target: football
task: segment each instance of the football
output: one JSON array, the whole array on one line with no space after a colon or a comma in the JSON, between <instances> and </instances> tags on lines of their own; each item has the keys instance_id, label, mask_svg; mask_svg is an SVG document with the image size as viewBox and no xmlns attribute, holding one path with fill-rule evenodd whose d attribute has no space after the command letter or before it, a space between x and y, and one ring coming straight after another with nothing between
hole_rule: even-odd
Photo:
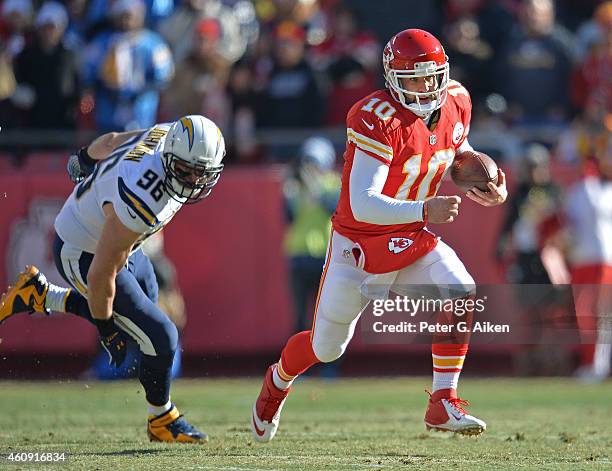
<instances>
[{"instance_id":1,"label":"football","mask_svg":"<svg viewBox=\"0 0 612 471\"><path fill-rule=\"evenodd\" d=\"M456 155L451 168L451 176L454 183L465 193L473 187L477 187L484 192L488 192L487 182L491 182L497 185L498 177L498 168L495 162L487 155L483 153L475 151L466 151Z\"/></svg>"}]
</instances>

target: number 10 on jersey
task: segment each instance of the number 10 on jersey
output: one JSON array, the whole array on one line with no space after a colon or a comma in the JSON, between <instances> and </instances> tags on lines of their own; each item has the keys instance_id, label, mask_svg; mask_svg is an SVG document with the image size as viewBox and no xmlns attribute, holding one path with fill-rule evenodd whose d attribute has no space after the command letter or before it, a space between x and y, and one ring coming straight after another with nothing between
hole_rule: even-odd
<instances>
[{"instance_id":1,"label":"number 10 on jersey","mask_svg":"<svg viewBox=\"0 0 612 471\"><path fill-rule=\"evenodd\" d=\"M410 200L424 200L433 197L436 193L439 187L445 171L450 165L454 156L454 150L450 148L437 151L427 160L423 159L423 154L415 154L408 158L403 166L402 173L406 175L405 179L395 195L395 199Z\"/></svg>"}]
</instances>

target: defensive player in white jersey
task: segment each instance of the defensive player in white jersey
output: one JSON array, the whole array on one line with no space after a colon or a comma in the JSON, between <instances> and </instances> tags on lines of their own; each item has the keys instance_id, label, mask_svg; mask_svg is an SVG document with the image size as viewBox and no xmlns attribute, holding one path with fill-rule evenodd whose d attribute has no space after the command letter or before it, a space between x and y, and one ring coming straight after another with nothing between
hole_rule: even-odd
<instances>
[{"instance_id":1,"label":"defensive player in white jersey","mask_svg":"<svg viewBox=\"0 0 612 471\"><path fill-rule=\"evenodd\" d=\"M151 441L198 443L206 442L208 437L184 420L170 400L171 367L178 340L177 328L157 305L157 284L150 261L138 247L143 240L164 227L184 204L196 203L207 197L220 177L225 149L224 139L218 127L204 116L190 115L170 124L158 124L147 130L105 134L70 158L69 171L74 182L81 180L65 203L55 221L54 255L57 269L72 288L64 288L50 284L39 270L30 266L20 276L15 286L9 289L0 302L0 322L19 312L69 312L85 318L97 326L103 347L109 352L111 363L118 366L125 360L127 340L137 342L141 353L139 379L145 390L149 413L147 429Z\"/></svg>"},{"instance_id":2,"label":"defensive player in white jersey","mask_svg":"<svg viewBox=\"0 0 612 471\"><path fill-rule=\"evenodd\" d=\"M414 295L414 285L437 289L453 298L462 298L473 293L474 281L452 249L426 229L426 224L451 223L458 214L461 200L458 196L436 196L442 178L452 163L455 153L472 149L467 140L472 106L469 94L462 85L449 79L449 64L441 44L434 36L424 30L410 29L396 34L384 48L383 61L387 88L373 93L356 102L347 114L347 142L340 200L332 220L333 230L322 275L312 329L291 336L282 352L279 362L269 367L260 393L252 409L251 427L256 440L265 442L273 438L278 428L281 410L295 378L315 363L333 361L342 355L351 339L362 310L362 296L371 297L373 282L399 294ZM432 391L425 416L426 427L472 435L481 433L487 427L483 421L466 413L462 405L467 404L457 396L457 383L468 347L465 340L459 340L450 344L436 342L432 345L433 377ZM497 186L490 184L488 193L474 188L467 193L468 197L487 207L504 203L507 195L504 174L500 172Z\"/></svg>"}]
</instances>

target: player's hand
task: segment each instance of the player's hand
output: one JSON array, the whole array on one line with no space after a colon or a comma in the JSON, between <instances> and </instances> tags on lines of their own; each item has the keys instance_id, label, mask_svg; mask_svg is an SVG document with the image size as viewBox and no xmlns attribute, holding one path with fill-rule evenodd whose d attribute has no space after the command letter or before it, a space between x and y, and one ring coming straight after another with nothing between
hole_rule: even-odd
<instances>
[{"instance_id":1,"label":"player's hand","mask_svg":"<svg viewBox=\"0 0 612 471\"><path fill-rule=\"evenodd\" d=\"M506 181L504 172L500 169L498 169L498 184L496 185L490 182L487 185L489 189L489 192L484 192L475 187L469 190L466 194L472 200L486 207L496 206L502 204L506 201L508 194L506 186Z\"/></svg>"},{"instance_id":2,"label":"player's hand","mask_svg":"<svg viewBox=\"0 0 612 471\"><path fill-rule=\"evenodd\" d=\"M95 167L95 162L87 153L87 148L83 147L76 152L70 155L67 165L67 170L69 177L73 183L77 184L79 183L92 173Z\"/></svg>"},{"instance_id":3,"label":"player's hand","mask_svg":"<svg viewBox=\"0 0 612 471\"><path fill-rule=\"evenodd\" d=\"M78 156L75 154L71 154L68 160L67 167L67 171L70 179L73 183L77 184L81 182L86 176L81 169L78 160Z\"/></svg>"},{"instance_id":4,"label":"player's hand","mask_svg":"<svg viewBox=\"0 0 612 471\"><path fill-rule=\"evenodd\" d=\"M112 319L107 321L95 321L100 334L100 341L103 347L109 355L109 364L117 368L121 366L125 360L127 353L127 344L125 334L117 328Z\"/></svg>"},{"instance_id":5,"label":"player's hand","mask_svg":"<svg viewBox=\"0 0 612 471\"><path fill-rule=\"evenodd\" d=\"M124 335L119 331L116 332L107 337L101 337L101 343L103 347L109 355L109 364L117 368L121 366L125 360L127 353L127 344Z\"/></svg>"},{"instance_id":6,"label":"player's hand","mask_svg":"<svg viewBox=\"0 0 612 471\"><path fill-rule=\"evenodd\" d=\"M459 214L459 205L462 199L458 196L437 196L428 200L424 203L426 208L427 216L427 222L436 224L453 222L455 217Z\"/></svg>"}]
</instances>

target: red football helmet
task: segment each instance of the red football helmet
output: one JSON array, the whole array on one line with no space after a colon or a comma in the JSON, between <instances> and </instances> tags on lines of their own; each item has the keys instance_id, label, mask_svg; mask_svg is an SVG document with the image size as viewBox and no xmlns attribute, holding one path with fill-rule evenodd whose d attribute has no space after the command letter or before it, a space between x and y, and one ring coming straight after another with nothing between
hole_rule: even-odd
<instances>
[{"instance_id":1,"label":"red football helmet","mask_svg":"<svg viewBox=\"0 0 612 471\"><path fill-rule=\"evenodd\" d=\"M449 79L449 66L448 59L440 42L432 34L420 29L407 29L393 36L384 48L383 55L383 62L386 84L394 98L405 107L419 116L426 117L443 105L446 99ZM400 79L414 77L434 77L434 90L425 92L413 92L405 89ZM423 104L422 100L429 101Z\"/></svg>"}]
</instances>

